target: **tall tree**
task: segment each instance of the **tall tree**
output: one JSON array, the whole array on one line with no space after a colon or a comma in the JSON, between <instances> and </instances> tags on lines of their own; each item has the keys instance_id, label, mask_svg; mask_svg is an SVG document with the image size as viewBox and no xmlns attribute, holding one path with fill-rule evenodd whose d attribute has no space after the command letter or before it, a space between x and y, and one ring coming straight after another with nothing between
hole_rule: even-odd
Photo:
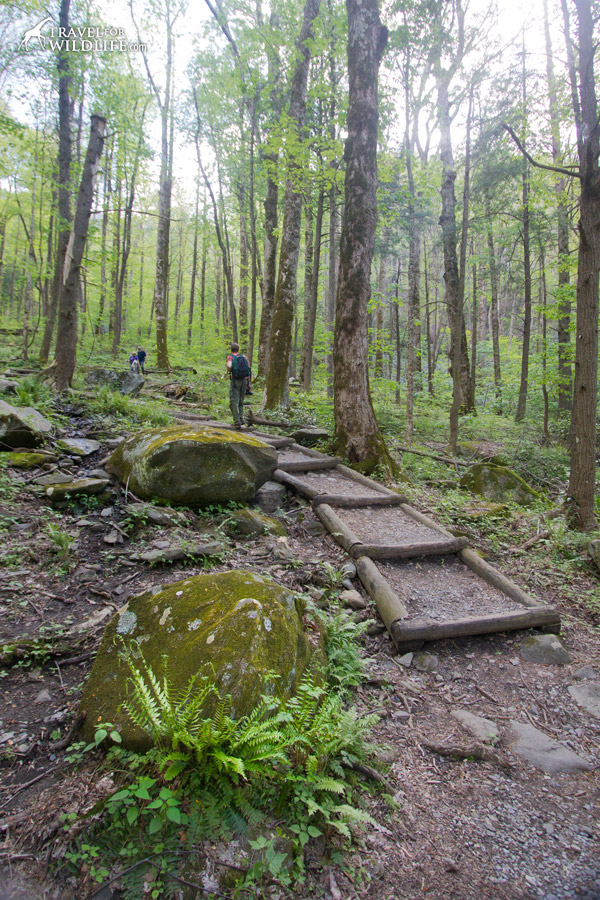
<instances>
[{"instance_id":1,"label":"tall tree","mask_svg":"<svg viewBox=\"0 0 600 900\"><path fill-rule=\"evenodd\" d=\"M367 472L382 464L389 471L393 471L393 465L374 415L369 389L367 311L371 294L370 277L374 249L377 209L378 69L388 36L387 29L381 25L377 0L347 0L349 103L344 157L346 165L345 182L345 197L340 248L340 261L336 302L333 357L335 434L336 449Z\"/></svg>"},{"instance_id":2,"label":"tall tree","mask_svg":"<svg viewBox=\"0 0 600 900\"><path fill-rule=\"evenodd\" d=\"M69 387L75 370L77 337L77 307L80 290L80 272L87 236L94 191L95 178L103 146L106 121L102 116L93 115L89 142L83 168L75 215L67 249L59 297L58 322L54 377L55 388L60 392L65 390Z\"/></svg>"},{"instance_id":3,"label":"tall tree","mask_svg":"<svg viewBox=\"0 0 600 900\"><path fill-rule=\"evenodd\" d=\"M289 121L292 132L289 136L290 150L287 176L278 278L276 287L264 397L265 408L271 409L283 403L285 393L292 340L292 329L296 295L297 269L300 241L302 196L301 185L301 163L298 154L305 114L308 76L311 55L310 46L313 23L319 11L320 0L306 0L303 15L303 21L298 46L298 54L290 92Z\"/></svg>"},{"instance_id":4,"label":"tall tree","mask_svg":"<svg viewBox=\"0 0 600 900\"><path fill-rule=\"evenodd\" d=\"M526 408L528 383L532 312L532 296L531 273L530 240L529 163L524 154L522 160L522 226L523 248L524 302L524 315L520 382L515 420L520 421L524 419ZM527 96L526 73L526 58L523 32L522 71L522 97L524 130L527 131ZM524 133L521 144L526 147L526 137Z\"/></svg>"}]
</instances>

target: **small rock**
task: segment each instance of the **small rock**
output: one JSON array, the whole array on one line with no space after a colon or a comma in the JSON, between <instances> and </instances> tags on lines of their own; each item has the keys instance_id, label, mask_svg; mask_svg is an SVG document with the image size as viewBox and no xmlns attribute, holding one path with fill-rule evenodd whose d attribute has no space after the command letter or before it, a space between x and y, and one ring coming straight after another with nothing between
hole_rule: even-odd
<instances>
[{"instance_id":1,"label":"small rock","mask_svg":"<svg viewBox=\"0 0 600 900\"><path fill-rule=\"evenodd\" d=\"M590 680L596 678L596 672L590 665L584 666L573 674L573 679L577 681Z\"/></svg>"},{"instance_id":2,"label":"small rock","mask_svg":"<svg viewBox=\"0 0 600 900\"><path fill-rule=\"evenodd\" d=\"M589 712L594 717L600 719L600 682L589 682L584 684L569 686L568 689L569 693L578 704Z\"/></svg>"},{"instance_id":3,"label":"small rock","mask_svg":"<svg viewBox=\"0 0 600 900\"><path fill-rule=\"evenodd\" d=\"M100 516L104 518L112 517L114 515L114 511L112 507L104 507L100 512Z\"/></svg>"},{"instance_id":4,"label":"small rock","mask_svg":"<svg viewBox=\"0 0 600 900\"><path fill-rule=\"evenodd\" d=\"M345 561L340 569L341 574L346 578L350 579L354 579L357 574L356 565L350 560Z\"/></svg>"},{"instance_id":5,"label":"small rock","mask_svg":"<svg viewBox=\"0 0 600 900\"><path fill-rule=\"evenodd\" d=\"M369 636L376 636L382 634L385 630L385 626L380 624L373 622L367 626L366 633Z\"/></svg>"},{"instance_id":6,"label":"small rock","mask_svg":"<svg viewBox=\"0 0 600 900\"><path fill-rule=\"evenodd\" d=\"M114 545L119 543L123 543L123 536L116 530L114 529L109 532L109 534L104 536L103 542L109 545Z\"/></svg>"},{"instance_id":7,"label":"small rock","mask_svg":"<svg viewBox=\"0 0 600 900\"><path fill-rule=\"evenodd\" d=\"M257 506L264 512L268 514L274 512L281 506L286 494L286 490L284 486L276 482L271 481L267 481L258 489L253 499Z\"/></svg>"},{"instance_id":8,"label":"small rock","mask_svg":"<svg viewBox=\"0 0 600 900\"><path fill-rule=\"evenodd\" d=\"M108 485L108 481L105 479L82 478L48 486L45 492L47 497L53 502L60 502L66 499L81 496L89 496L101 493Z\"/></svg>"},{"instance_id":9,"label":"small rock","mask_svg":"<svg viewBox=\"0 0 600 900\"><path fill-rule=\"evenodd\" d=\"M500 736L496 723L486 718L478 716L462 709L451 710L451 715L472 735L477 739L485 743L493 745L498 742Z\"/></svg>"},{"instance_id":10,"label":"small rock","mask_svg":"<svg viewBox=\"0 0 600 900\"><path fill-rule=\"evenodd\" d=\"M428 652L420 652L414 656L414 662L417 670L425 672L433 672L437 669L439 661L437 656Z\"/></svg>"},{"instance_id":11,"label":"small rock","mask_svg":"<svg viewBox=\"0 0 600 900\"><path fill-rule=\"evenodd\" d=\"M101 445L98 441L80 438L63 438L58 442L60 447L69 453L82 457L90 455L96 452L100 449Z\"/></svg>"},{"instance_id":12,"label":"small rock","mask_svg":"<svg viewBox=\"0 0 600 900\"><path fill-rule=\"evenodd\" d=\"M259 511L248 507L237 509L233 517L237 530L243 535L249 537L255 537L267 533L279 536L284 536L288 533L282 522Z\"/></svg>"},{"instance_id":13,"label":"small rock","mask_svg":"<svg viewBox=\"0 0 600 900\"><path fill-rule=\"evenodd\" d=\"M97 468L90 471L89 476L93 478L110 479L110 475L103 468Z\"/></svg>"},{"instance_id":14,"label":"small rock","mask_svg":"<svg viewBox=\"0 0 600 900\"><path fill-rule=\"evenodd\" d=\"M530 725L516 721L509 722L508 737L511 749L513 753L549 774L553 774L561 772L571 773L578 772L587 772L592 770L590 763L557 741Z\"/></svg>"},{"instance_id":15,"label":"small rock","mask_svg":"<svg viewBox=\"0 0 600 900\"><path fill-rule=\"evenodd\" d=\"M356 590L346 590L340 593L340 600L349 608L355 610L360 610L368 608L368 603Z\"/></svg>"},{"instance_id":16,"label":"small rock","mask_svg":"<svg viewBox=\"0 0 600 900\"><path fill-rule=\"evenodd\" d=\"M411 651L402 656L397 659L397 662L401 665L406 668L410 668L413 660L414 655Z\"/></svg>"},{"instance_id":17,"label":"small rock","mask_svg":"<svg viewBox=\"0 0 600 900\"><path fill-rule=\"evenodd\" d=\"M53 473L41 476L35 479L33 483L45 486L64 483L71 481L71 475L55 472Z\"/></svg>"},{"instance_id":18,"label":"small rock","mask_svg":"<svg viewBox=\"0 0 600 900\"><path fill-rule=\"evenodd\" d=\"M48 689L44 688L38 693L34 699L34 703L37 704L51 702L52 698L50 693Z\"/></svg>"},{"instance_id":19,"label":"small rock","mask_svg":"<svg viewBox=\"0 0 600 900\"><path fill-rule=\"evenodd\" d=\"M306 426L295 431L292 435L297 443L303 446L311 447L321 441L325 441L329 439L329 433L321 428Z\"/></svg>"},{"instance_id":20,"label":"small rock","mask_svg":"<svg viewBox=\"0 0 600 900\"><path fill-rule=\"evenodd\" d=\"M306 523L305 528L307 532L310 536L316 537L323 536L327 531L323 523L318 520L311 520Z\"/></svg>"},{"instance_id":21,"label":"small rock","mask_svg":"<svg viewBox=\"0 0 600 900\"><path fill-rule=\"evenodd\" d=\"M521 657L528 662L550 665L564 665L572 662L572 658L556 635L552 634L543 634L528 637L523 640L520 649Z\"/></svg>"}]
</instances>

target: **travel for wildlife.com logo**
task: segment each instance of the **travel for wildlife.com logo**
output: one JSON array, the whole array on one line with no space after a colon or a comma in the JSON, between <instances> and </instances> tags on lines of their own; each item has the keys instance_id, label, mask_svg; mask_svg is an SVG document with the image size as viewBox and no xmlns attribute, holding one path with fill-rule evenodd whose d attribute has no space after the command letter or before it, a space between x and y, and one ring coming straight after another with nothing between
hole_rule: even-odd
<instances>
[{"instance_id":1,"label":"travel for wildlife.com logo","mask_svg":"<svg viewBox=\"0 0 600 900\"><path fill-rule=\"evenodd\" d=\"M51 17L47 17L25 32L19 46L19 50L29 50L36 47L41 49L62 52L67 51L71 52L146 51L147 47L145 43L128 41L123 28L106 26L74 26L67 28L56 26Z\"/></svg>"}]
</instances>

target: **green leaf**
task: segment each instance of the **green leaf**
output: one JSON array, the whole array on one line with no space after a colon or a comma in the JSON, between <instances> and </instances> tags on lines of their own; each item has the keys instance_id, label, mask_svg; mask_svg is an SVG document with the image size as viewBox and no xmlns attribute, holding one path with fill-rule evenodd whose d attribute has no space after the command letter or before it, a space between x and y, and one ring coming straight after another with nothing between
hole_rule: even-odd
<instances>
[{"instance_id":1,"label":"green leaf","mask_svg":"<svg viewBox=\"0 0 600 900\"><path fill-rule=\"evenodd\" d=\"M119 732L115 730L112 730L110 734L111 739L116 743L120 743L122 742L122 738Z\"/></svg>"},{"instance_id":2,"label":"green leaf","mask_svg":"<svg viewBox=\"0 0 600 900\"><path fill-rule=\"evenodd\" d=\"M322 833L319 829L312 825L309 825L307 829L309 835L314 838L318 837L322 835Z\"/></svg>"},{"instance_id":3,"label":"green leaf","mask_svg":"<svg viewBox=\"0 0 600 900\"><path fill-rule=\"evenodd\" d=\"M130 826L136 821L139 811L137 807L133 806L128 809L126 815L127 820Z\"/></svg>"},{"instance_id":4,"label":"green leaf","mask_svg":"<svg viewBox=\"0 0 600 900\"><path fill-rule=\"evenodd\" d=\"M134 796L140 799L145 800L150 800L150 795L146 788L140 788L134 792Z\"/></svg>"},{"instance_id":5,"label":"green leaf","mask_svg":"<svg viewBox=\"0 0 600 900\"><path fill-rule=\"evenodd\" d=\"M94 741L97 747L106 737L108 732L105 728L100 728L95 731Z\"/></svg>"},{"instance_id":6,"label":"green leaf","mask_svg":"<svg viewBox=\"0 0 600 900\"><path fill-rule=\"evenodd\" d=\"M181 813L179 807L169 807L167 810L167 818L177 824L181 824Z\"/></svg>"},{"instance_id":7,"label":"green leaf","mask_svg":"<svg viewBox=\"0 0 600 900\"><path fill-rule=\"evenodd\" d=\"M160 817L156 816L150 822L148 829L149 834L152 835L161 829L162 825L162 821Z\"/></svg>"},{"instance_id":8,"label":"green leaf","mask_svg":"<svg viewBox=\"0 0 600 900\"><path fill-rule=\"evenodd\" d=\"M124 789L119 791L113 795L110 799L111 802L117 802L129 797L130 795L130 789Z\"/></svg>"}]
</instances>

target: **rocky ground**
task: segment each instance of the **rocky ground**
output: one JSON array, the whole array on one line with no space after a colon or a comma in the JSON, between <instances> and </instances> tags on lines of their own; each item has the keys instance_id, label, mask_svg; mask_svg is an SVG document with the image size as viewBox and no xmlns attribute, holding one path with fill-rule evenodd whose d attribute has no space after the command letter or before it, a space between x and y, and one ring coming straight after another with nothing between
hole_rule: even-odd
<instances>
[{"instance_id":1,"label":"rocky ground","mask_svg":"<svg viewBox=\"0 0 600 900\"><path fill-rule=\"evenodd\" d=\"M600 650L597 615L576 603L552 584L550 560L541 586L527 557L512 557L503 569L545 603L554 603L562 613L561 646L528 646L526 634L475 637L429 645L424 652L398 656L356 580L337 586L361 593L366 609L347 613L372 620L365 646L368 679L355 696L362 711L379 711L380 722L373 736L388 767L385 786L364 793L364 805L379 824L367 830L343 869L324 866L318 845L309 849L307 883L290 894L281 888L279 897L386 900L423 898L567 900L600 898L600 842L598 778L600 755ZM60 831L59 813L87 805L101 776L88 768L77 775L67 758L66 739L76 714L78 698L106 619L133 594L203 571L207 558L217 569L251 568L319 596L347 559L306 506L295 497L286 499L281 514L288 536L231 537L226 523L187 512L161 515L136 506L135 499L110 483L100 494L54 506L38 479L56 474L100 477L102 459L117 438L84 413L70 416L69 437L98 439L100 446L86 456L72 449L35 469L3 471L0 483L1 548L0 599L3 676L0 682L0 836L1 884L8 898L85 900L79 889L55 874L53 857ZM599 585L591 569L578 576L582 594L590 595ZM230 851L214 847L215 872Z\"/></svg>"}]
</instances>

